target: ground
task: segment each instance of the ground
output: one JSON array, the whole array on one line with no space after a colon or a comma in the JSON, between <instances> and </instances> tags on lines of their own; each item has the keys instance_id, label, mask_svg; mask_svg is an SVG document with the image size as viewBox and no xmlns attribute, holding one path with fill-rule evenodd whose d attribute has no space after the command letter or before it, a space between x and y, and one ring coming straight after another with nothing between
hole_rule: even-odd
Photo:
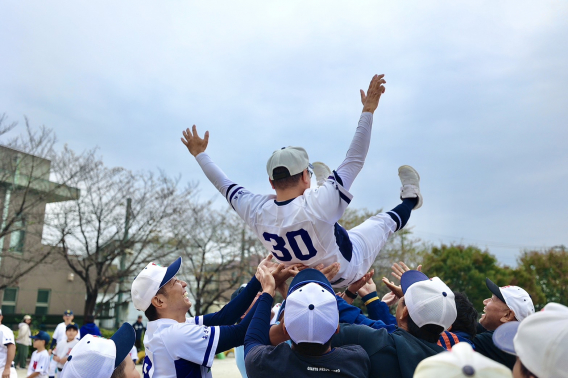
<instances>
[{"instance_id":1,"label":"ground","mask_svg":"<svg viewBox=\"0 0 568 378\"><path fill-rule=\"evenodd\" d=\"M222 360L215 359L212 370L213 377L234 378L242 378L236 365L235 359L233 354L229 354L231 355ZM18 369L18 378L25 378L26 376L27 370L22 369ZM137 364L137 368L140 373L142 370L142 366ZM142 374L141 372L141 377L143 377Z\"/></svg>"}]
</instances>

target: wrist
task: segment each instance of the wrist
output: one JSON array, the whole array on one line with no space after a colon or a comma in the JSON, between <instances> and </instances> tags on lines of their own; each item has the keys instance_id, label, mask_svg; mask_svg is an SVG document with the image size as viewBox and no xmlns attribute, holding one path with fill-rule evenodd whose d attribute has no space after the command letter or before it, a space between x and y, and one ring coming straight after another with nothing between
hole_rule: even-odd
<instances>
[{"instance_id":1,"label":"wrist","mask_svg":"<svg viewBox=\"0 0 568 378\"><path fill-rule=\"evenodd\" d=\"M363 110L361 111L364 113L369 113L374 114L374 112L376 109L375 107L375 109L364 106Z\"/></svg>"},{"instance_id":2,"label":"wrist","mask_svg":"<svg viewBox=\"0 0 568 378\"><path fill-rule=\"evenodd\" d=\"M357 298L358 294L352 292L348 289L345 290L345 295L351 299L353 299L353 300Z\"/></svg>"},{"instance_id":3,"label":"wrist","mask_svg":"<svg viewBox=\"0 0 568 378\"><path fill-rule=\"evenodd\" d=\"M376 297L378 297L378 295L376 291L375 291L368 293L364 295L361 292L361 297L363 302L367 302L370 299Z\"/></svg>"},{"instance_id":4,"label":"wrist","mask_svg":"<svg viewBox=\"0 0 568 378\"><path fill-rule=\"evenodd\" d=\"M275 288L271 287L269 288L263 289L262 295L263 294L268 294L272 297L276 296L275 295Z\"/></svg>"}]
</instances>

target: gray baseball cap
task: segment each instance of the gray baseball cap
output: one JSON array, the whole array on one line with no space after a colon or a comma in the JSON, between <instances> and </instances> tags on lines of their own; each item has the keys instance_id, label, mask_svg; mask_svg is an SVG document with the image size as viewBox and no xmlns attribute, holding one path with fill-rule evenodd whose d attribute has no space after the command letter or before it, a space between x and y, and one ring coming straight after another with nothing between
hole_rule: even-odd
<instances>
[{"instance_id":1,"label":"gray baseball cap","mask_svg":"<svg viewBox=\"0 0 568 378\"><path fill-rule=\"evenodd\" d=\"M275 151L269 159L267 163L267 172L271 180L276 180L281 179L298 174L302 172L310 166L308 155L305 149L301 147L296 147L288 146ZM286 175L274 177L274 168L283 167L287 169L290 175Z\"/></svg>"}]
</instances>

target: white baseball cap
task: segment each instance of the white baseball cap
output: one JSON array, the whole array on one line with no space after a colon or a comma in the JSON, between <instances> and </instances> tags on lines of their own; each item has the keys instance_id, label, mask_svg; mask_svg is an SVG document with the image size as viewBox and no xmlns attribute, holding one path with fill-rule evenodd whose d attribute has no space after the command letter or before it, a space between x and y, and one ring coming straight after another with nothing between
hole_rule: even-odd
<instances>
[{"instance_id":1,"label":"white baseball cap","mask_svg":"<svg viewBox=\"0 0 568 378\"><path fill-rule=\"evenodd\" d=\"M413 321L420 327L429 324L433 324L441 326L446 330L453 324L457 316L454 293L446 284L437 277L430 279L423 273L415 270L408 270L401 277L401 287L403 291L405 304Z\"/></svg>"},{"instance_id":2,"label":"white baseball cap","mask_svg":"<svg viewBox=\"0 0 568 378\"><path fill-rule=\"evenodd\" d=\"M281 309L285 308L284 317L284 323L287 331L291 338L296 344L305 342L323 344L329 341L337 329L339 322L339 313L336 298L327 279L320 271L313 269L305 269L296 275L290 286L289 294L285 302Z\"/></svg>"},{"instance_id":3,"label":"white baseball cap","mask_svg":"<svg viewBox=\"0 0 568 378\"><path fill-rule=\"evenodd\" d=\"M460 342L452 347L451 351L443 352L425 359L418 364L413 377L418 378L445 377L443 378L465 378L469 377L482 378L511 378L512 374L511 370L505 366L475 352L469 344L465 342Z\"/></svg>"},{"instance_id":4,"label":"white baseball cap","mask_svg":"<svg viewBox=\"0 0 568 378\"><path fill-rule=\"evenodd\" d=\"M530 315L535 313L534 305L530 296L525 290L517 286L507 286L499 287L488 278L486 278L486 284L489 290L512 310L515 312L515 318L519 321L521 321Z\"/></svg>"},{"instance_id":5,"label":"white baseball cap","mask_svg":"<svg viewBox=\"0 0 568 378\"><path fill-rule=\"evenodd\" d=\"M493 335L493 341L496 346L506 352L518 356L524 366L531 372L540 378L568 378L568 307L555 303L549 303L539 312L527 318L521 322L507 322L496 329Z\"/></svg>"},{"instance_id":6,"label":"white baseball cap","mask_svg":"<svg viewBox=\"0 0 568 378\"><path fill-rule=\"evenodd\" d=\"M182 260L180 257L167 267L163 267L153 262L148 264L138 275L133 281L131 289L131 296L135 308L141 311L146 311L151 304L152 299L160 289L162 287L172 279L178 272L180 268Z\"/></svg>"},{"instance_id":7,"label":"white baseball cap","mask_svg":"<svg viewBox=\"0 0 568 378\"><path fill-rule=\"evenodd\" d=\"M295 175L300 173L311 166L306 150L301 147L292 147L290 146L274 151L267 163L267 172L271 180L276 180ZM287 169L289 173L289 176L274 176L274 169L278 167L283 167Z\"/></svg>"},{"instance_id":8,"label":"white baseball cap","mask_svg":"<svg viewBox=\"0 0 568 378\"><path fill-rule=\"evenodd\" d=\"M72 349L59 378L110 378L114 371L124 360L127 357L135 342L135 334L134 330L130 324L124 323L118 331L109 339L107 339L89 334L84 336Z\"/></svg>"}]
</instances>

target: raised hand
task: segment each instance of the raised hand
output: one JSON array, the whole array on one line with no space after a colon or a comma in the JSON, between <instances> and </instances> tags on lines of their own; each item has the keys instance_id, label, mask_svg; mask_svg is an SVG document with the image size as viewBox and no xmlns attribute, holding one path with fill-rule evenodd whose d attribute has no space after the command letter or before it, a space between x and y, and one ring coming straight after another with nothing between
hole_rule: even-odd
<instances>
[{"instance_id":1,"label":"raised hand","mask_svg":"<svg viewBox=\"0 0 568 378\"><path fill-rule=\"evenodd\" d=\"M330 282L331 282L334 277L336 276L340 269L340 263L336 262L324 268L324 264L320 264L314 268L322 272Z\"/></svg>"},{"instance_id":2,"label":"raised hand","mask_svg":"<svg viewBox=\"0 0 568 378\"><path fill-rule=\"evenodd\" d=\"M385 277L382 278L383 283L387 286L396 297L399 298L403 297L404 294L403 293L401 286L397 285L390 281Z\"/></svg>"},{"instance_id":3,"label":"raised hand","mask_svg":"<svg viewBox=\"0 0 568 378\"><path fill-rule=\"evenodd\" d=\"M262 265L258 265L257 272L256 276L261 284L264 293L269 293L273 298L275 294L275 289L276 287L274 278L271 271L268 267Z\"/></svg>"},{"instance_id":4,"label":"raised hand","mask_svg":"<svg viewBox=\"0 0 568 378\"><path fill-rule=\"evenodd\" d=\"M379 75L374 75L369 86L367 93L365 93L361 88L360 92L361 96L361 101L363 105L363 112L367 112L374 113L377 107L381 96L385 91L384 85L386 82L384 79L384 74Z\"/></svg>"},{"instance_id":5,"label":"raised hand","mask_svg":"<svg viewBox=\"0 0 568 378\"><path fill-rule=\"evenodd\" d=\"M197 133L196 127L194 124L191 132L188 127L183 133L183 138L181 138L182 143L186 146L189 151L194 157L201 153L205 151L207 147L209 138L209 133L210 132L206 131L202 140Z\"/></svg>"},{"instance_id":6,"label":"raised hand","mask_svg":"<svg viewBox=\"0 0 568 378\"><path fill-rule=\"evenodd\" d=\"M398 263L394 263L392 266L392 270L393 270L391 274L399 280L400 280L403 273L407 271L412 270L402 261ZM419 265L416 270L421 272L422 268L422 265Z\"/></svg>"},{"instance_id":7,"label":"raised hand","mask_svg":"<svg viewBox=\"0 0 568 378\"><path fill-rule=\"evenodd\" d=\"M371 276L366 282L365 285L364 285L359 289L358 294L362 297L378 290Z\"/></svg>"},{"instance_id":8,"label":"raised hand","mask_svg":"<svg viewBox=\"0 0 568 378\"><path fill-rule=\"evenodd\" d=\"M348 286L348 290L352 293L358 293L361 288L365 286L368 280L371 279L374 274L374 269L372 269L361 278ZM363 296L360 292L359 295Z\"/></svg>"}]
</instances>

